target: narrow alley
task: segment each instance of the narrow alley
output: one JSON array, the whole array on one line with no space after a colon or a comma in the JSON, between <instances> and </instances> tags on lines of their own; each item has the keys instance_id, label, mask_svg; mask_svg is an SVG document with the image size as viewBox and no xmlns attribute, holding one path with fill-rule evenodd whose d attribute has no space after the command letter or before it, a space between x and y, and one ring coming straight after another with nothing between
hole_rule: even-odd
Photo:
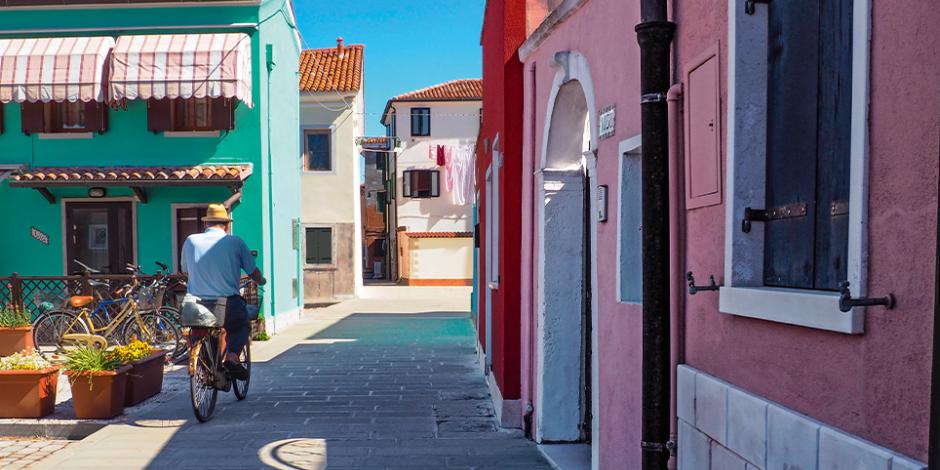
<instances>
[{"instance_id":1,"label":"narrow alley","mask_svg":"<svg viewBox=\"0 0 940 470\"><path fill-rule=\"evenodd\" d=\"M38 468L143 468L154 469L213 468L346 469L549 469L532 442L515 431L500 431L496 426L492 404L476 356L474 334L468 311L469 288L393 288L401 292L430 292L435 298L416 298L411 294L350 301L307 312L299 323L270 341L253 345L254 362L248 399L238 403L232 394L221 394L214 420L200 426L193 417L187 389L145 415L124 424L110 426L55 454Z\"/></svg>"}]
</instances>

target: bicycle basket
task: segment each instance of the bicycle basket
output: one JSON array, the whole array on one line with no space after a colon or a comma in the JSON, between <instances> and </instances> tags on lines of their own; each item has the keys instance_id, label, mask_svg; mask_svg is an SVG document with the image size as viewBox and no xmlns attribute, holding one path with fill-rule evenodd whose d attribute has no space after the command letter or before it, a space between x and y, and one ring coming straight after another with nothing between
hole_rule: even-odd
<instances>
[{"instance_id":1,"label":"bicycle basket","mask_svg":"<svg viewBox=\"0 0 940 470\"><path fill-rule=\"evenodd\" d=\"M182 326L187 327L197 327L208 328L223 327L225 320L225 312L227 303L225 298L213 300L203 300L198 297L191 294L186 294L183 299L180 313Z\"/></svg>"}]
</instances>

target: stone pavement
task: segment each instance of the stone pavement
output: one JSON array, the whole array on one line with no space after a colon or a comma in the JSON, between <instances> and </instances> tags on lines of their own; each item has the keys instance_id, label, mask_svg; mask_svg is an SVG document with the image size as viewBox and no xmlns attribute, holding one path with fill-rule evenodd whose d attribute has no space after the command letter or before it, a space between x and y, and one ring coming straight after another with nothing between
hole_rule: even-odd
<instances>
[{"instance_id":1,"label":"stone pavement","mask_svg":"<svg viewBox=\"0 0 940 470\"><path fill-rule=\"evenodd\" d=\"M60 451L34 468L159 469L209 468L348 469L550 469L533 444L517 433L497 430L494 411L475 355L473 329L467 313L467 291L461 289L435 298L408 298L355 300L307 312L301 322L267 343L255 343L252 383L247 401L237 402L231 393L221 395L214 419L205 425L194 422L187 392L125 424L112 425Z\"/></svg>"},{"instance_id":2,"label":"stone pavement","mask_svg":"<svg viewBox=\"0 0 940 470\"><path fill-rule=\"evenodd\" d=\"M55 452L59 451L69 445L70 441L54 440L35 440L19 438L12 438L8 439L0 438L0 468L7 470L26 469L39 463L51 456Z\"/></svg>"}]
</instances>

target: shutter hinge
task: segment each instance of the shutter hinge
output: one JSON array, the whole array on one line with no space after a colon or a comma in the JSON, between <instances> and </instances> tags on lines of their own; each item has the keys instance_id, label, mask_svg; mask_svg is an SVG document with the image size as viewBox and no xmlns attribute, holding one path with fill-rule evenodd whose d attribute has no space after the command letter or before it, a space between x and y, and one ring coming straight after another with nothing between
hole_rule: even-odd
<instances>
[{"instance_id":1,"label":"shutter hinge","mask_svg":"<svg viewBox=\"0 0 940 470\"><path fill-rule=\"evenodd\" d=\"M765 4L769 4L771 0L745 0L745 13L749 15L755 15L755 4L760 3Z\"/></svg>"},{"instance_id":2,"label":"shutter hinge","mask_svg":"<svg viewBox=\"0 0 940 470\"><path fill-rule=\"evenodd\" d=\"M742 224L742 231L750 234L752 222L766 222L776 220L801 217L806 216L808 211L807 203L794 203L770 209L753 209L750 207L746 207Z\"/></svg>"}]
</instances>

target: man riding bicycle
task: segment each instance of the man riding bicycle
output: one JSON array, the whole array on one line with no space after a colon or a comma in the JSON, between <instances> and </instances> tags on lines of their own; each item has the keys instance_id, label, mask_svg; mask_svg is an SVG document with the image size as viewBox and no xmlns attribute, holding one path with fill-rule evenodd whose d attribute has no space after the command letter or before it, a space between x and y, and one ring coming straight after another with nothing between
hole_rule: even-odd
<instances>
[{"instance_id":1,"label":"man riding bicycle","mask_svg":"<svg viewBox=\"0 0 940 470\"><path fill-rule=\"evenodd\" d=\"M254 258L242 238L230 234L232 219L223 204L210 204L203 220L207 225L205 232L190 235L183 244L181 256L181 271L188 274L188 293L198 298L203 305L225 302L224 328L226 333L226 353L223 367L233 379L246 380L249 372L239 362L239 354L249 341L250 323L246 302L239 294L239 284L242 271L246 272L257 285L264 285L266 281L261 272L256 266Z\"/></svg>"}]
</instances>

